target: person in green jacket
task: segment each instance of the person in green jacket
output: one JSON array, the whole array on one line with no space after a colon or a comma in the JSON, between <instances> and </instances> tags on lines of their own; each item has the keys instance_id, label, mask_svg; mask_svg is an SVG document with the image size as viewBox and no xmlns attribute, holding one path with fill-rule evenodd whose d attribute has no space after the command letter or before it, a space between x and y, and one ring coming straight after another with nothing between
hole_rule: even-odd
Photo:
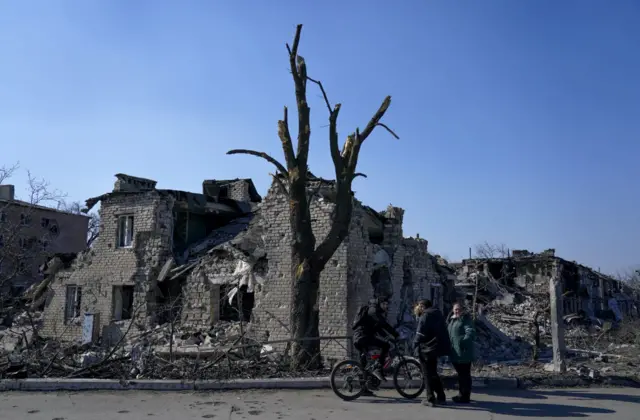
<instances>
[{"instance_id":1,"label":"person in green jacket","mask_svg":"<svg viewBox=\"0 0 640 420\"><path fill-rule=\"evenodd\" d=\"M469 403L470 401L472 380L471 375L471 365L474 360L474 349L475 329L474 322L470 314L464 311L461 303L456 303L453 307L453 311L448 321L448 331L451 342L451 351L449 357L458 375L459 387L459 394L451 399L457 403Z\"/></svg>"}]
</instances>

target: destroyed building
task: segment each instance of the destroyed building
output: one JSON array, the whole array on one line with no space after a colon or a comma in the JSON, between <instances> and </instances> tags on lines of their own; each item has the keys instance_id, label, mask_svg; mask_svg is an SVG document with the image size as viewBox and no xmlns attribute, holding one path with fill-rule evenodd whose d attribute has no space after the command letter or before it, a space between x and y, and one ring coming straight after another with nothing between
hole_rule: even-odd
<instances>
[{"instance_id":1,"label":"destroyed building","mask_svg":"<svg viewBox=\"0 0 640 420\"><path fill-rule=\"evenodd\" d=\"M373 297L382 295L391 296L389 319L392 323L399 323L417 299L430 298L442 309L455 293L453 285L454 273L428 252L426 239L404 238L402 227L404 210L390 205L385 212L377 212L354 199L354 209L348 236L332 257L321 275L319 303L320 315L320 336L335 337L351 336L351 325L359 307ZM289 203L278 182L274 181L253 220L248 223L248 229L232 240L210 250L206 256L188 264L185 268L191 270L186 283L183 321L191 325L205 326L215 322L225 311L213 308L218 301L223 306L229 305L226 297L235 296L239 285L243 291L239 306L245 318L251 313L252 326L263 332L268 332L271 341L290 338L288 327L291 300ZM333 182L313 177L308 190L315 193L311 208L314 233L318 244L329 231L334 207L335 188ZM350 340L342 339L327 344L323 351L324 357L344 357L350 350Z\"/></svg>"},{"instance_id":2,"label":"destroyed building","mask_svg":"<svg viewBox=\"0 0 640 420\"><path fill-rule=\"evenodd\" d=\"M206 329L221 320L250 320L250 327L274 340L289 338L289 308L291 303L289 203L276 180L262 200L250 180L205 181L202 194L156 189L156 181L118 174L114 191L87 201L88 208L101 201L101 234L91 249L65 265L61 260L49 267L49 288L42 334L69 340L118 340L135 317L134 327L143 329L174 318L184 329ZM349 236L335 253L322 274L319 299L321 336L344 337L351 335L350 327L359 307L372 297L382 295L391 296L390 322L413 320L407 315L412 303L421 298L430 298L445 311L455 297L454 272L444 261L428 253L426 239L402 237L403 209L391 206L384 212L377 212L355 200ZM318 242L329 232L336 188L333 182L313 177L308 189L313 196L311 211L314 232ZM325 357L344 357L350 350L350 341L343 337L322 350Z\"/></svg>"},{"instance_id":3,"label":"destroyed building","mask_svg":"<svg viewBox=\"0 0 640 420\"><path fill-rule=\"evenodd\" d=\"M166 315L164 309L180 295L180 284L157 281L165 262L172 259L181 263L189 258L189 245L205 238L208 234L242 215L251 213L253 204L261 200L251 180L204 181L202 194L156 188L156 181L117 173L113 191L86 201L88 210L100 202L101 231L92 248L80 254L72 261L64 261L61 257L51 261L47 270L48 278L42 335L69 340L91 341L101 337L108 341L117 340L135 316L140 329L159 322L159 318Z\"/></svg>"},{"instance_id":4,"label":"destroyed building","mask_svg":"<svg viewBox=\"0 0 640 420\"><path fill-rule=\"evenodd\" d=\"M532 295L549 296L549 279L560 277L563 287L563 307L565 315L583 311L592 316L597 312L608 309L608 302L613 298L617 303L623 315L630 316L638 316L638 305L640 298L638 291L627 284L583 265L557 257L553 248L539 253L533 253L526 250L514 250L508 258L471 259L463 260L458 269L458 287L462 286L465 281L479 275L484 278L492 280L497 286L502 285ZM504 294L496 297L504 303L513 303L517 296L510 293ZM485 291L491 295L490 290Z\"/></svg>"}]
</instances>

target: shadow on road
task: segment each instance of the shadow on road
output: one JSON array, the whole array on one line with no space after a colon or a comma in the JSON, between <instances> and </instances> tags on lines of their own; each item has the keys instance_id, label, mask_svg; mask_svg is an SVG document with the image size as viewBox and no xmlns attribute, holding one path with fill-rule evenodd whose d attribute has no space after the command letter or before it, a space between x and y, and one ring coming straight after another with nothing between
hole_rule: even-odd
<instances>
[{"instance_id":1,"label":"shadow on road","mask_svg":"<svg viewBox=\"0 0 640 420\"><path fill-rule=\"evenodd\" d=\"M394 397L376 396L369 398L364 398L360 400L356 400L355 402L360 403L386 404L420 404L421 400L420 398L411 400L412 399L407 399L399 397Z\"/></svg>"},{"instance_id":2,"label":"shadow on road","mask_svg":"<svg viewBox=\"0 0 640 420\"><path fill-rule=\"evenodd\" d=\"M468 411L486 411L495 414L510 416L533 417L548 417L563 418L586 417L596 414L612 414L616 412L610 409L578 406L567 404L555 404L538 402L524 403L515 402L483 401L473 401L471 404L465 405L450 403L440 409L450 409ZM397 397L389 397L377 396L371 399L367 398L357 401L358 403L371 404L420 404L421 399L410 400ZM527 398L540 400L548 397L531 391L518 391L516 392L504 393L504 396L522 398ZM592 399L601 398L606 401L607 394L592 394L597 396ZM556 396L565 396L561 394L553 393ZM566 392L566 394L576 394L572 392ZM622 398L617 401L627 401Z\"/></svg>"},{"instance_id":3,"label":"shadow on road","mask_svg":"<svg viewBox=\"0 0 640 420\"><path fill-rule=\"evenodd\" d=\"M516 397L526 399L544 400L550 397L561 397L573 400L602 400L603 402L614 401L629 403L640 403L640 396L617 393L602 393L588 392L588 390L524 390L515 390L485 389L473 389L474 393L502 397Z\"/></svg>"},{"instance_id":4,"label":"shadow on road","mask_svg":"<svg viewBox=\"0 0 640 420\"><path fill-rule=\"evenodd\" d=\"M540 391L539 394L543 396L549 395L550 396L558 396L573 400L602 400L603 402L614 401L639 404L640 402L640 396L628 395L616 393L598 393L573 390L568 391L560 390L556 391Z\"/></svg>"},{"instance_id":5,"label":"shadow on road","mask_svg":"<svg viewBox=\"0 0 640 420\"><path fill-rule=\"evenodd\" d=\"M616 412L610 409L559 404L537 403L501 402L493 401L477 401L465 406L459 405L454 405L446 406L457 410L486 411L495 414L509 416L536 417L553 417L560 418L587 417L594 414L611 414Z\"/></svg>"}]
</instances>

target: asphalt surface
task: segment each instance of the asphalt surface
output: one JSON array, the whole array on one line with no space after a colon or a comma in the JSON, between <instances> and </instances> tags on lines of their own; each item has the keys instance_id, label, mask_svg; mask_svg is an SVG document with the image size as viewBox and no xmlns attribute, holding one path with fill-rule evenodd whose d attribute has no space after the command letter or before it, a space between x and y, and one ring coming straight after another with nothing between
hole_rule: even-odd
<instances>
[{"instance_id":1,"label":"asphalt surface","mask_svg":"<svg viewBox=\"0 0 640 420\"><path fill-rule=\"evenodd\" d=\"M364 419L407 420L420 419L485 420L512 419L524 417L577 418L636 420L640 418L640 389L609 388L605 389L586 389L486 392L478 389L471 404L462 406L451 403L445 407L430 408L421 405L419 400L406 401L393 392L380 392L378 396L363 398L354 402L342 402L329 391L257 391L201 393L145 392L22 393L10 392L0 394L0 420L9 420L116 420L135 419L168 420L208 419L223 420L253 419L260 420L295 420L316 419L357 420Z\"/></svg>"}]
</instances>

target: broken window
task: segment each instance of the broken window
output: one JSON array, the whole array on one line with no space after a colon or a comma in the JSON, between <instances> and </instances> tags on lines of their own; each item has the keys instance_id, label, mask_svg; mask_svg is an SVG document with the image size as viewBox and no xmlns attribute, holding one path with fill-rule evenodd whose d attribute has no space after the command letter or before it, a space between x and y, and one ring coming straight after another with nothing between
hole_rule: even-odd
<instances>
[{"instance_id":1,"label":"broken window","mask_svg":"<svg viewBox=\"0 0 640 420\"><path fill-rule=\"evenodd\" d=\"M134 219L132 215L128 215L124 216L120 216L118 220L118 247L124 248L132 246L133 242L133 237Z\"/></svg>"},{"instance_id":2,"label":"broken window","mask_svg":"<svg viewBox=\"0 0 640 420\"><path fill-rule=\"evenodd\" d=\"M49 243L47 240L43 239L42 238L39 242L43 251L46 251L48 249Z\"/></svg>"},{"instance_id":3,"label":"broken window","mask_svg":"<svg viewBox=\"0 0 640 420\"><path fill-rule=\"evenodd\" d=\"M65 308L64 319L66 323L72 319L80 316L81 302L81 287L76 285L68 285L66 289L66 295Z\"/></svg>"},{"instance_id":4,"label":"broken window","mask_svg":"<svg viewBox=\"0 0 640 420\"><path fill-rule=\"evenodd\" d=\"M31 223L31 216L27 214L23 213L21 213L20 218L20 224L23 225L30 225Z\"/></svg>"},{"instance_id":5,"label":"broken window","mask_svg":"<svg viewBox=\"0 0 640 420\"><path fill-rule=\"evenodd\" d=\"M50 223L50 219L46 218L42 217L44 218L41 218L41 225L44 229L45 228L49 227Z\"/></svg>"},{"instance_id":6,"label":"broken window","mask_svg":"<svg viewBox=\"0 0 640 420\"><path fill-rule=\"evenodd\" d=\"M497 280L501 280L503 276L503 263L501 262L490 262L486 265L488 265L488 270L493 279Z\"/></svg>"},{"instance_id":7,"label":"broken window","mask_svg":"<svg viewBox=\"0 0 640 420\"><path fill-rule=\"evenodd\" d=\"M225 321L239 321L250 322L253 308L255 303L255 296L253 292L247 292L247 286L242 286L238 289L236 286L230 285L221 285L220 320Z\"/></svg>"},{"instance_id":8,"label":"broken window","mask_svg":"<svg viewBox=\"0 0 640 420\"><path fill-rule=\"evenodd\" d=\"M228 198L229 194L229 187L227 186L221 186L219 190L218 198Z\"/></svg>"},{"instance_id":9,"label":"broken window","mask_svg":"<svg viewBox=\"0 0 640 420\"><path fill-rule=\"evenodd\" d=\"M7 219L6 213L4 211L0 211L0 222L6 222L6 217Z\"/></svg>"},{"instance_id":10,"label":"broken window","mask_svg":"<svg viewBox=\"0 0 640 420\"><path fill-rule=\"evenodd\" d=\"M113 286L113 320L118 321L131 319L133 315L133 308L134 286L127 285L125 286Z\"/></svg>"}]
</instances>

